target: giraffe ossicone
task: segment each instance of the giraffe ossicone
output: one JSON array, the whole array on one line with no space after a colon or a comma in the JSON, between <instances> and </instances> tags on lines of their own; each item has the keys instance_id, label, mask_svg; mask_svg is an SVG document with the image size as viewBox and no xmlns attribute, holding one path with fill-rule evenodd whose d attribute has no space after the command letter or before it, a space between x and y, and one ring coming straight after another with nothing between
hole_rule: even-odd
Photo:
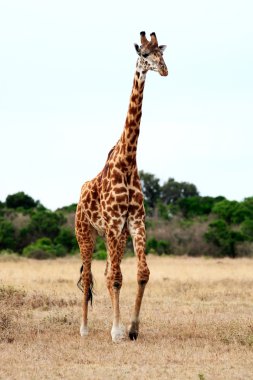
<instances>
[{"instance_id":1,"label":"giraffe ossicone","mask_svg":"<svg viewBox=\"0 0 253 380\"><path fill-rule=\"evenodd\" d=\"M125 336L125 329L121 323L119 301L120 289L122 285L122 275L120 266L129 233L132 237L135 254L137 258L137 293L128 334L131 340L137 339L139 332L139 315L145 287L149 279L150 272L146 262L145 247L146 238L145 225L145 214L142 189L137 167L136 156L142 110L142 101L146 75L149 70L158 72L162 76L168 76L168 71L163 56L166 45L159 46L155 33L151 33L151 40L147 40L145 32L141 32L141 45L134 44L138 57L129 106L124 128L119 140L109 153L104 168L96 177L82 186L80 198L77 208L75 221L76 235L80 250L82 261L82 270L80 279L78 283L84 294L82 319L80 331L81 336L88 335L87 321L88 317L88 301L92 295L92 286L91 261L97 235L105 236L107 251L106 279L113 310L113 323L111 333L113 342L120 342Z\"/></svg>"}]
</instances>

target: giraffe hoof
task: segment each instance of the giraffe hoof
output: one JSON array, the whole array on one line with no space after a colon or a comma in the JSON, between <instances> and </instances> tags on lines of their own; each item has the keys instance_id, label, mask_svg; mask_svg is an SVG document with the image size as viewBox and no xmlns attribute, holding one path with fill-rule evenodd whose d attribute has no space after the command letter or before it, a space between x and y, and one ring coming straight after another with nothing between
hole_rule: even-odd
<instances>
[{"instance_id":1,"label":"giraffe hoof","mask_svg":"<svg viewBox=\"0 0 253 380\"><path fill-rule=\"evenodd\" d=\"M83 336L87 336L88 334L88 327L83 325L81 325L80 330L80 335Z\"/></svg>"},{"instance_id":2,"label":"giraffe hoof","mask_svg":"<svg viewBox=\"0 0 253 380\"><path fill-rule=\"evenodd\" d=\"M123 325L121 325L117 327L113 326L111 332L112 341L115 343L118 343L122 341L125 337L125 329Z\"/></svg>"},{"instance_id":3,"label":"giraffe hoof","mask_svg":"<svg viewBox=\"0 0 253 380\"><path fill-rule=\"evenodd\" d=\"M137 340L138 336L138 332L137 331L133 332L131 332L130 330L129 335L130 340L135 341L133 340Z\"/></svg>"},{"instance_id":4,"label":"giraffe hoof","mask_svg":"<svg viewBox=\"0 0 253 380\"><path fill-rule=\"evenodd\" d=\"M138 336L139 326L139 321L132 321L132 322L129 328L129 333L128 333L130 340L137 340Z\"/></svg>"}]
</instances>

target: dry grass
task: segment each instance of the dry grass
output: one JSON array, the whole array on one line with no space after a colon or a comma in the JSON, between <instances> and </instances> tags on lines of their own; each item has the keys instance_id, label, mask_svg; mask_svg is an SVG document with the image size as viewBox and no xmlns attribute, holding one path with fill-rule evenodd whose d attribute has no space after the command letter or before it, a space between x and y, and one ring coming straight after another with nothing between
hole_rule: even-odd
<instances>
[{"instance_id":1,"label":"dry grass","mask_svg":"<svg viewBox=\"0 0 253 380\"><path fill-rule=\"evenodd\" d=\"M110 339L111 317L111 309L103 275L105 262L94 262L93 271L96 282L96 293L93 310L89 313L90 335L86 338L80 338L79 333L80 309L81 292L76 288L80 262L78 258L71 258L48 261L21 260L13 261L3 260L0 264L0 379L7 379L157 379L244 380L253 378L253 261L246 259L231 260L227 259L218 260L198 258L167 258L149 257L149 264L151 271L151 279L146 291L141 315L142 319L141 332L137 342L126 341L120 344L113 344ZM121 301L123 323L128 324L133 304L136 285L135 274L135 258L124 260L122 267L124 278Z\"/></svg>"}]
</instances>

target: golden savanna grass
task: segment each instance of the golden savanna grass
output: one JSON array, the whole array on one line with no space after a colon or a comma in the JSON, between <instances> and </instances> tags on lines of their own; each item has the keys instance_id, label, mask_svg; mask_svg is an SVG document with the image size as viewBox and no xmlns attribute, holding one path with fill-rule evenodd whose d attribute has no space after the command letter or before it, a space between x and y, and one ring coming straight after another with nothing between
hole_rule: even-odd
<instances>
[{"instance_id":1,"label":"golden savanna grass","mask_svg":"<svg viewBox=\"0 0 253 380\"><path fill-rule=\"evenodd\" d=\"M0 379L7 379L191 379L240 380L253 379L253 261L249 259L220 259L155 257L149 256L148 260L151 272L151 277L145 293L141 314L141 330L138 340L134 342L127 340L119 344L112 343L110 335L111 323L111 307L103 274L106 262L93 261L93 273L96 281L93 311L89 313L90 336L83 338L79 336L81 293L75 285L79 276L80 259L76 257L49 261L40 261L21 259L16 260L5 259L0 261ZM121 311L124 324L128 325L136 291L136 263L134 257L123 260L122 267L124 279L121 295Z\"/></svg>"}]
</instances>

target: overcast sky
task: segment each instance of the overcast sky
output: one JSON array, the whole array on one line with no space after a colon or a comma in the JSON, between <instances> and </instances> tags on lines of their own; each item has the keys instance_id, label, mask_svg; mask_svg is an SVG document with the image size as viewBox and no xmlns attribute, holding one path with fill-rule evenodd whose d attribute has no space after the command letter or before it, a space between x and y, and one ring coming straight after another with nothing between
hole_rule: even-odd
<instances>
[{"instance_id":1,"label":"overcast sky","mask_svg":"<svg viewBox=\"0 0 253 380\"><path fill-rule=\"evenodd\" d=\"M230 199L240 200L253 194L253 2L249 0L222 0L132 1L122 2L114 0L100 1L68 0L33 1L23 0L0 0L0 200L4 201L7 195L22 190L52 209L78 201L82 183L92 178L102 169L109 151L119 138L124 125L137 57L133 45L134 41L139 43L139 31L156 32L159 44L168 45L164 55L169 71L169 77L161 77L155 72L148 72L144 96L143 113L138 149L138 168L154 174L163 182L172 176L178 181L186 181L194 183L202 195L223 195Z\"/></svg>"}]
</instances>

